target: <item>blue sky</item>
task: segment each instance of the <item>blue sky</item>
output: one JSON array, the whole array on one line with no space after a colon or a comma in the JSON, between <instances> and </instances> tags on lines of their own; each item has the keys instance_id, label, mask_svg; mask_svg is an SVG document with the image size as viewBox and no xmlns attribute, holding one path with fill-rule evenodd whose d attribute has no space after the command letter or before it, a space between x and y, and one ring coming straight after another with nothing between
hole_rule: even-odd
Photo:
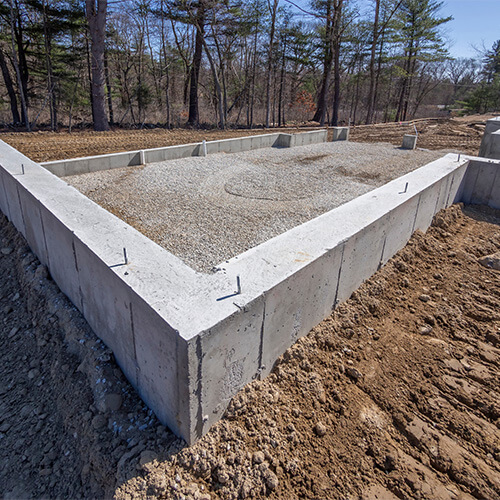
<instances>
[{"instance_id":1,"label":"blue sky","mask_svg":"<svg viewBox=\"0 0 500 500\"><path fill-rule=\"evenodd\" d=\"M447 0L443 6L442 11L444 16L450 15L454 17L452 21L446 25L447 36L451 41L450 52L454 57L477 57L477 52L473 47L482 51L484 46L487 50L491 49L493 42L500 39L500 0Z\"/></svg>"},{"instance_id":2,"label":"blue sky","mask_svg":"<svg viewBox=\"0 0 500 500\"><path fill-rule=\"evenodd\" d=\"M454 19L442 27L449 44L450 54L454 57L480 57L476 49L482 51L491 49L493 42L500 39L500 0L445 0L440 14L444 17L452 15ZM364 10L370 8L374 3L370 0L357 0L358 5ZM310 0L292 0L297 4L307 8ZM284 5L285 0L281 0Z\"/></svg>"}]
</instances>

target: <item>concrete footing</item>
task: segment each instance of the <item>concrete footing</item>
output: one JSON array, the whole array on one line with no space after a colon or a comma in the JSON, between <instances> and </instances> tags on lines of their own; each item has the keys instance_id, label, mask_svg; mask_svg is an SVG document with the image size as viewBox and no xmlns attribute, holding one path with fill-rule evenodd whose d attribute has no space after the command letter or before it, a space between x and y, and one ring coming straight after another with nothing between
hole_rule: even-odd
<instances>
[{"instance_id":1,"label":"concrete footing","mask_svg":"<svg viewBox=\"0 0 500 500\"><path fill-rule=\"evenodd\" d=\"M500 117L496 117L487 121L485 130L480 147L479 156L487 158L500 159Z\"/></svg>"},{"instance_id":2,"label":"concrete footing","mask_svg":"<svg viewBox=\"0 0 500 500\"><path fill-rule=\"evenodd\" d=\"M332 127L333 132L333 136L332 141L347 141L349 138L349 127Z\"/></svg>"},{"instance_id":3,"label":"concrete footing","mask_svg":"<svg viewBox=\"0 0 500 500\"><path fill-rule=\"evenodd\" d=\"M247 383L270 372L276 359L299 338L324 318L405 244L415 230L428 228L436 212L456 202L479 203L500 209L500 162L450 154L266 242L221 265L214 275L200 274L36 163L0 140L0 208L24 236L43 264L47 265L54 280L82 313L96 334L113 350L116 360L131 383L161 421L189 443L196 441L222 416L232 397Z\"/></svg>"},{"instance_id":4,"label":"concrete footing","mask_svg":"<svg viewBox=\"0 0 500 500\"><path fill-rule=\"evenodd\" d=\"M413 150L416 148L417 141L417 137L418 136L414 135L407 134L403 136L402 149L406 149Z\"/></svg>"}]
</instances>

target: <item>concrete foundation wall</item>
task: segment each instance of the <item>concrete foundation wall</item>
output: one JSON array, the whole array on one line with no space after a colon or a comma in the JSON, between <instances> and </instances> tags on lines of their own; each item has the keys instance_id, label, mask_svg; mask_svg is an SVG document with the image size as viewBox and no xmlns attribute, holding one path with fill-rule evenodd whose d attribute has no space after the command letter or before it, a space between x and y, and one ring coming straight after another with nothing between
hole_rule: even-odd
<instances>
[{"instance_id":1,"label":"concrete foundation wall","mask_svg":"<svg viewBox=\"0 0 500 500\"><path fill-rule=\"evenodd\" d=\"M464 203L473 204L483 204L495 209L500 209L500 161L490 160L477 160L470 161L467 171L467 175L461 199Z\"/></svg>"},{"instance_id":2,"label":"concrete foundation wall","mask_svg":"<svg viewBox=\"0 0 500 500\"><path fill-rule=\"evenodd\" d=\"M482 140L479 152L479 156L487 158L500 159L500 117L496 117L487 121L485 131Z\"/></svg>"},{"instance_id":3,"label":"concrete foundation wall","mask_svg":"<svg viewBox=\"0 0 500 500\"><path fill-rule=\"evenodd\" d=\"M486 204L500 208L500 161L449 155L270 240L221 265L217 274L206 275L195 272L178 259L41 167L0 141L0 208L22 233L61 289L83 314L98 336L112 349L119 364L138 393L164 423L190 443L202 436L223 413L233 395L252 379L269 373L277 357L320 321L403 246L416 229L426 229L437 211L457 201ZM237 275L241 281L241 293L235 295ZM224 141L222 148L232 148L234 143ZM128 264L124 262L123 248L127 248Z\"/></svg>"},{"instance_id":4,"label":"concrete foundation wall","mask_svg":"<svg viewBox=\"0 0 500 500\"><path fill-rule=\"evenodd\" d=\"M349 127L332 127L333 134L332 137L332 141L347 141L349 138Z\"/></svg>"},{"instance_id":5,"label":"concrete foundation wall","mask_svg":"<svg viewBox=\"0 0 500 500\"><path fill-rule=\"evenodd\" d=\"M416 148L417 142L417 136L415 135L411 135L407 134L403 136L402 147L401 145L402 149L408 149L412 150Z\"/></svg>"},{"instance_id":6,"label":"concrete foundation wall","mask_svg":"<svg viewBox=\"0 0 500 500\"><path fill-rule=\"evenodd\" d=\"M337 304L345 300L367 279L403 247L416 229L424 230L428 228L435 213L460 199L469 160L457 162L456 155L449 155L348 203L240 255L221 267L225 276L239 276L245 297L234 301L242 310L235 313L232 323L237 326L228 337L225 323L220 334L224 341L218 349L213 350L211 341L205 341L203 332L200 357L203 384L208 383L216 392L202 391L198 407L207 418L203 423L203 433L221 417L231 397L225 387L234 387L232 394L256 377L268 375L278 357L299 338L330 314ZM209 338L219 338L212 327ZM403 192L408 181L407 193Z\"/></svg>"},{"instance_id":7,"label":"concrete foundation wall","mask_svg":"<svg viewBox=\"0 0 500 500\"><path fill-rule=\"evenodd\" d=\"M194 143L192 144L180 145L120 153L48 162L41 163L45 168L58 177L81 174L115 168L120 168L196 156L204 156L203 143ZM247 137L205 142L206 154L225 153L233 153L271 147L292 147L327 142L327 130L317 130L293 134L274 133L258 135Z\"/></svg>"},{"instance_id":8,"label":"concrete foundation wall","mask_svg":"<svg viewBox=\"0 0 500 500\"><path fill-rule=\"evenodd\" d=\"M118 363L129 380L147 404L154 408L159 418L178 434L183 435L189 427L189 417L179 403L182 391L188 386L188 374L183 366L177 364L187 357L187 343L179 336L175 327L177 312L168 312L172 326L151 304L158 300L157 294L170 296L170 301L177 293L175 281L185 282L189 288L194 285L196 273L142 235L83 196L77 191L0 140L0 208L23 235L42 263L47 266L53 279L81 312L97 335L112 349ZM159 283L153 272L155 266L170 267L166 274L169 280L159 275ZM127 248L130 263L124 266L123 247ZM25 168L25 175L18 173L22 162ZM162 287L161 293L153 290L156 286Z\"/></svg>"}]
</instances>

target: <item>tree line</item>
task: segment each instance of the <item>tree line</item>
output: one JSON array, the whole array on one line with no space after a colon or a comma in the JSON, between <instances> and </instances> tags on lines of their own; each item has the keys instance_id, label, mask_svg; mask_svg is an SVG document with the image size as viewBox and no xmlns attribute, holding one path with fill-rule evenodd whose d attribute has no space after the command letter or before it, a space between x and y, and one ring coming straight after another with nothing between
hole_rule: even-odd
<instances>
[{"instance_id":1,"label":"tree line","mask_svg":"<svg viewBox=\"0 0 500 500\"><path fill-rule=\"evenodd\" d=\"M431 0L249 0L0 0L0 67L2 74L0 93L0 121L29 130L46 123L52 129L92 124L96 131L124 125L199 126L280 126L312 120L320 124L365 123L394 120L404 121L428 112L428 105L454 106L481 112L500 108L500 40L478 60L450 58L442 28L452 19L444 13L443 1Z\"/></svg>"}]
</instances>

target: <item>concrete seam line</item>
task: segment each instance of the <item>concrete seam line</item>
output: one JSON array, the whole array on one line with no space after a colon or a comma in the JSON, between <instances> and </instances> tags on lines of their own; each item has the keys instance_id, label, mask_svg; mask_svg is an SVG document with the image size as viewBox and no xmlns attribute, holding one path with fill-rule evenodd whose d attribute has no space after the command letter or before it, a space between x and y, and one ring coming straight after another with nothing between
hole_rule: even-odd
<instances>
[{"instance_id":1,"label":"concrete seam line","mask_svg":"<svg viewBox=\"0 0 500 500\"><path fill-rule=\"evenodd\" d=\"M198 335L196 341L196 352L198 360L197 371L196 391L198 398L198 406L197 411L196 426L194 429L196 433L195 438L196 439L200 438L203 434L204 415L203 414L202 389L202 374L203 376L202 363L203 355L201 342L202 340L201 335Z\"/></svg>"},{"instance_id":2,"label":"concrete seam line","mask_svg":"<svg viewBox=\"0 0 500 500\"><path fill-rule=\"evenodd\" d=\"M4 195L4 198L8 214L4 214L8 216L9 220L12 220L10 205L9 201L9 197L7 196L7 192L5 187L4 178L4 170L3 166L1 166L0 167L2 167L0 173L0 178L2 183L2 187Z\"/></svg>"},{"instance_id":3,"label":"concrete seam line","mask_svg":"<svg viewBox=\"0 0 500 500\"><path fill-rule=\"evenodd\" d=\"M497 180L497 177L500 181L500 168L497 167L495 170L495 175L492 184L488 202L488 206L494 207L492 203L494 203L493 193L493 189L496 184Z\"/></svg>"},{"instance_id":4,"label":"concrete seam line","mask_svg":"<svg viewBox=\"0 0 500 500\"><path fill-rule=\"evenodd\" d=\"M384 253L386 245L387 239L387 233L385 233L384 240L382 248L381 255L378 267L377 271L378 269L379 271L382 267L384 263Z\"/></svg>"},{"instance_id":5,"label":"concrete seam line","mask_svg":"<svg viewBox=\"0 0 500 500\"><path fill-rule=\"evenodd\" d=\"M420 193L418 198L417 205L413 222L413 223L411 232L412 236L415 231L416 221L417 221L419 212L422 194L423 193Z\"/></svg>"},{"instance_id":6,"label":"concrete seam line","mask_svg":"<svg viewBox=\"0 0 500 500\"><path fill-rule=\"evenodd\" d=\"M46 233L42 215L40 207L38 204L37 208L42 230L43 239L45 250L46 256L47 266L50 270L51 265L50 260L47 243Z\"/></svg>"},{"instance_id":7,"label":"concrete seam line","mask_svg":"<svg viewBox=\"0 0 500 500\"><path fill-rule=\"evenodd\" d=\"M345 240L342 244L342 250L340 259L339 263L339 267L337 279L335 296L334 303L332 306L332 310L336 308L338 304L338 294L340 285L341 277L341 273L344 261L344 253L346 244Z\"/></svg>"},{"instance_id":8,"label":"concrete seam line","mask_svg":"<svg viewBox=\"0 0 500 500\"><path fill-rule=\"evenodd\" d=\"M16 182L16 188L19 206L20 213L23 226L23 230L21 230L26 239L26 225L23 208L22 207L21 198L19 190L19 184L20 183Z\"/></svg>"},{"instance_id":9,"label":"concrete seam line","mask_svg":"<svg viewBox=\"0 0 500 500\"><path fill-rule=\"evenodd\" d=\"M262 298L263 296L263 309L262 322L260 332L260 340L258 360L258 365L257 367L259 377L261 373L263 368L262 366L263 354L264 332L265 325L266 307L266 293L263 293Z\"/></svg>"},{"instance_id":10,"label":"concrete seam line","mask_svg":"<svg viewBox=\"0 0 500 500\"><path fill-rule=\"evenodd\" d=\"M132 302L129 302L130 314L130 320L132 336L133 344L133 348L134 360L136 376L136 383L138 386L140 368L137 359L137 344L135 331L133 311L133 307Z\"/></svg>"},{"instance_id":11,"label":"concrete seam line","mask_svg":"<svg viewBox=\"0 0 500 500\"><path fill-rule=\"evenodd\" d=\"M82 292L80 280L80 273L79 269L78 262L74 240L75 236L74 237L74 233L72 233L72 242L71 240L74 260L78 282L78 286L80 301L80 305L79 309L85 317L84 308L83 296Z\"/></svg>"},{"instance_id":12,"label":"concrete seam line","mask_svg":"<svg viewBox=\"0 0 500 500\"><path fill-rule=\"evenodd\" d=\"M498 169L495 169L495 173L493 177L493 180L489 186L488 193L486 196L488 206L492 198L493 189L495 184L495 180L497 175ZM486 165L482 167L485 168L485 169L489 167L489 164L487 167Z\"/></svg>"},{"instance_id":13,"label":"concrete seam line","mask_svg":"<svg viewBox=\"0 0 500 500\"><path fill-rule=\"evenodd\" d=\"M453 177L452 175L450 186L448 192L448 194L446 202L446 206L448 207L450 203L450 198L452 191L455 179L454 175Z\"/></svg>"},{"instance_id":14,"label":"concrete seam line","mask_svg":"<svg viewBox=\"0 0 500 500\"><path fill-rule=\"evenodd\" d=\"M474 171L475 173L474 182L470 191L470 196L468 202L470 203L472 202L478 180L481 167L479 166L475 166L474 164Z\"/></svg>"},{"instance_id":15,"label":"concrete seam line","mask_svg":"<svg viewBox=\"0 0 500 500\"><path fill-rule=\"evenodd\" d=\"M441 196L442 184L442 178L439 182L439 190L438 195L437 195L433 213L436 214L438 210L439 201ZM432 220L434 216L433 216L431 220Z\"/></svg>"}]
</instances>

